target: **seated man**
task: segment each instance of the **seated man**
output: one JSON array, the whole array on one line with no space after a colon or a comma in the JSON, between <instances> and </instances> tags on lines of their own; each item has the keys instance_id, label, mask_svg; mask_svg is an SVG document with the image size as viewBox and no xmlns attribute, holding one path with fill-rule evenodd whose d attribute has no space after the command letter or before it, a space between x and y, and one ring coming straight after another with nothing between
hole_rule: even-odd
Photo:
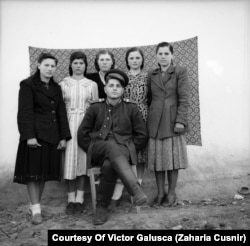
<instances>
[{"instance_id":1,"label":"seated man","mask_svg":"<svg viewBox=\"0 0 250 246\"><path fill-rule=\"evenodd\" d=\"M147 197L142 190L130 165L137 165L137 151L146 145L148 137L147 129L141 114L138 110L136 104L123 100L122 98L125 86L128 84L128 78L125 73L117 69L112 69L107 72L105 76L106 83L104 90L107 95L107 99L101 102L92 103L88 109L82 122L78 130L78 144L87 154L87 162L88 168L92 166L101 166L100 184L97 193L97 208L93 221L95 225L102 224L108 220L108 206L112 197L117 178L119 177L122 181L127 190L133 197L135 205L144 205L147 201Z\"/></svg>"}]
</instances>

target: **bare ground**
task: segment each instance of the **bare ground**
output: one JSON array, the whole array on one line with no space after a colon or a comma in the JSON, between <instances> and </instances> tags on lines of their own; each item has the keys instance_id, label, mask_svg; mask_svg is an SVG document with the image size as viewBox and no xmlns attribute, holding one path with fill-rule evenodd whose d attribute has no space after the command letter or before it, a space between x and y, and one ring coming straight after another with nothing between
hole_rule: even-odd
<instances>
[{"instance_id":1,"label":"bare ground","mask_svg":"<svg viewBox=\"0 0 250 246\"><path fill-rule=\"evenodd\" d=\"M27 212L28 208L28 202L25 187L16 184L4 188L1 194L0 205L0 245L5 246L13 246L18 245L26 246L47 245L47 234L49 229L68 229L99 230L112 229L116 230L125 229L135 229L150 230L154 229L169 230L173 230L177 229L182 230L192 229L197 230L250 230L250 195L245 195L236 199L237 191L241 186L246 186L250 187L250 175L241 176L218 180L202 181L194 181L187 184L181 182L178 186L178 205L172 208L143 206L138 212L130 202L129 196L125 190L122 201L115 211L111 213L108 222L99 226L94 226L92 223L93 214L91 204L90 192L86 192L85 199L86 209L81 215L69 216L65 215L65 210L67 199L65 189L57 187L63 184L51 184L46 187L44 198L42 200L42 206L44 221L42 224L35 226L30 223L30 216ZM154 198L156 189L152 186L152 179L148 179L142 186L148 195L150 200Z\"/></svg>"}]
</instances>

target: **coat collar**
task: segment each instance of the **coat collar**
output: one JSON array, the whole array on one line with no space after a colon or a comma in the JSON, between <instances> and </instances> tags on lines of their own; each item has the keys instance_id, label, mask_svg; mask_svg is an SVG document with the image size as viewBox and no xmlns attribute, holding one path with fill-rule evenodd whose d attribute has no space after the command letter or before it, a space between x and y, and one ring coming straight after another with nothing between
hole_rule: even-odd
<instances>
[{"instance_id":1,"label":"coat collar","mask_svg":"<svg viewBox=\"0 0 250 246\"><path fill-rule=\"evenodd\" d=\"M35 86L36 90L40 91L41 93L48 97L53 98L58 94L57 84L54 82L53 78L51 78L48 85L49 85L49 89L46 88L45 83L41 81L39 74L35 74L32 79Z\"/></svg>"},{"instance_id":2,"label":"coat collar","mask_svg":"<svg viewBox=\"0 0 250 246\"><path fill-rule=\"evenodd\" d=\"M169 74L172 74L175 70L175 66L171 64L167 70L168 75ZM159 67L157 68L152 71L153 76L154 75L161 73L161 69Z\"/></svg>"},{"instance_id":3,"label":"coat collar","mask_svg":"<svg viewBox=\"0 0 250 246\"><path fill-rule=\"evenodd\" d=\"M158 68L152 71L152 73L153 77L157 78L154 80L153 78L154 83L163 90L165 91L165 89L166 83L164 86L163 82L162 73L160 68ZM164 81L168 81L167 82L171 79L172 75L173 74L175 70L173 65L171 64L164 75Z\"/></svg>"}]
</instances>

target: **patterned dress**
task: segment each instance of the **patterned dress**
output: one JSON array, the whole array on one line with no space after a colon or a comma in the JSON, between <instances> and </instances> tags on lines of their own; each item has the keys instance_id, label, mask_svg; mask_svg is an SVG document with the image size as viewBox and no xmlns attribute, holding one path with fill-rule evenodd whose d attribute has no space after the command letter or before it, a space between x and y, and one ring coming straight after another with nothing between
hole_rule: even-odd
<instances>
[{"instance_id":1,"label":"patterned dress","mask_svg":"<svg viewBox=\"0 0 250 246\"><path fill-rule=\"evenodd\" d=\"M130 70L127 73L129 80L129 82L125 89L124 96L124 98L130 99L132 101L136 102L139 110L142 114L143 119L146 124L148 112L147 97L147 90L148 92L147 83L148 76L147 72L143 71L136 75L131 74ZM138 163L145 163L147 158L147 153L145 149L138 152Z\"/></svg>"},{"instance_id":2,"label":"patterned dress","mask_svg":"<svg viewBox=\"0 0 250 246\"><path fill-rule=\"evenodd\" d=\"M60 83L66 108L72 139L67 142L67 146L65 151L64 166L63 178L71 180L75 179L77 176L86 175L87 168L86 163L86 153L78 146L77 139L77 134L78 128L84 117L86 110L89 106L91 100L98 100L98 91L97 84L91 80L84 78L78 81L70 77L65 77Z\"/></svg>"}]
</instances>

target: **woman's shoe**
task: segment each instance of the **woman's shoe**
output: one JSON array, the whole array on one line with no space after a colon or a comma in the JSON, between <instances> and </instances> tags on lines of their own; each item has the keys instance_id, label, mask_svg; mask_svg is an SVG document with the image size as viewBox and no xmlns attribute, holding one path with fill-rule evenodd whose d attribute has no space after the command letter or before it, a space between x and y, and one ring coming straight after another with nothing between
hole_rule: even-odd
<instances>
[{"instance_id":1,"label":"woman's shoe","mask_svg":"<svg viewBox=\"0 0 250 246\"><path fill-rule=\"evenodd\" d=\"M74 214L79 214L83 213L85 205L86 204L82 203L76 202L74 205Z\"/></svg>"},{"instance_id":2,"label":"woman's shoe","mask_svg":"<svg viewBox=\"0 0 250 246\"><path fill-rule=\"evenodd\" d=\"M117 207L120 205L121 199L121 198L117 200L111 199L111 201L108 207L108 210L111 212L115 212Z\"/></svg>"},{"instance_id":3,"label":"woman's shoe","mask_svg":"<svg viewBox=\"0 0 250 246\"><path fill-rule=\"evenodd\" d=\"M42 223L43 221L42 217L40 213L37 213L32 216L32 221L31 219L32 224L37 225Z\"/></svg>"},{"instance_id":4,"label":"woman's shoe","mask_svg":"<svg viewBox=\"0 0 250 246\"><path fill-rule=\"evenodd\" d=\"M164 194L164 196L157 196L153 201L152 206L155 205L160 206L165 202L167 195L168 194Z\"/></svg>"},{"instance_id":5,"label":"woman's shoe","mask_svg":"<svg viewBox=\"0 0 250 246\"><path fill-rule=\"evenodd\" d=\"M66 214L69 215L74 215L75 213L75 203L71 202L69 202L66 208Z\"/></svg>"},{"instance_id":6,"label":"woman's shoe","mask_svg":"<svg viewBox=\"0 0 250 246\"><path fill-rule=\"evenodd\" d=\"M173 207L177 205L177 196L175 195L169 195L171 196L168 195L166 200L168 201L163 205L166 207Z\"/></svg>"}]
</instances>

